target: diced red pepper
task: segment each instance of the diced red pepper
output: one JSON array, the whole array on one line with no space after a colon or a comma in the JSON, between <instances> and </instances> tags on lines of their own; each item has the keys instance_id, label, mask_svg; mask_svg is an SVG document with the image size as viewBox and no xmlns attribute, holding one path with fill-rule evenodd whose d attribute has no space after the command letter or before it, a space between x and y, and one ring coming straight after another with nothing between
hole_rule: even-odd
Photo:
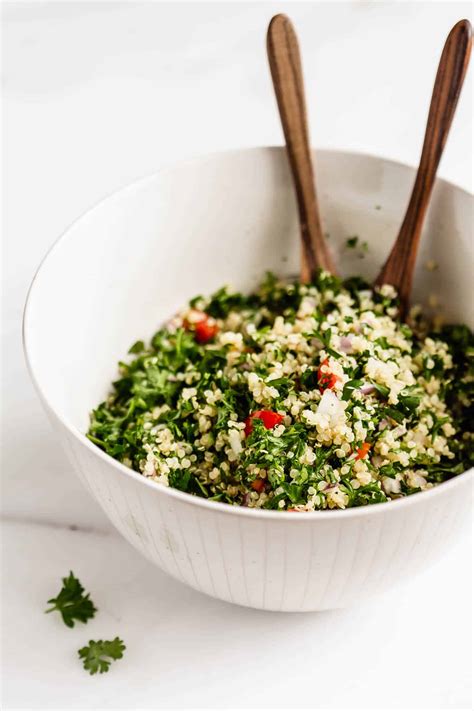
<instances>
[{"instance_id":1,"label":"diced red pepper","mask_svg":"<svg viewBox=\"0 0 474 711\"><path fill-rule=\"evenodd\" d=\"M216 323L212 320L209 317L206 313L195 310L194 309L192 319L184 318L183 325L186 330L194 332L195 340L200 344L205 344L211 341L217 334L219 329Z\"/></svg>"},{"instance_id":2,"label":"diced red pepper","mask_svg":"<svg viewBox=\"0 0 474 711\"><path fill-rule=\"evenodd\" d=\"M275 426L279 424L284 420L283 416L278 413L272 411L266 410L260 410L253 413L246 419L245 426L245 433L247 437L251 433L253 428L252 421L254 419L260 419L263 423L266 429L271 429Z\"/></svg>"},{"instance_id":3,"label":"diced red pepper","mask_svg":"<svg viewBox=\"0 0 474 711\"><path fill-rule=\"evenodd\" d=\"M209 320L197 322L195 329L195 338L197 342L201 344L205 344L209 342L214 339L218 332L218 328L217 324L213 323L209 323Z\"/></svg>"},{"instance_id":4,"label":"diced red pepper","mask_svg":"<svg viewBox=\"0 0 474 711\"><path fill-rule=\"evenodd\" d=\"M257 492L260 493L264 490L265 486L265 483L263 479L258 478L254 480L251 484L251 488Z\"/></svg>"},{"instance_id":5,"label":"diced red pepper","mask_svg":"<svg viewBox=\"0 0 474 711\"><path fill-rule=\"evenodd\" d=\"M356 450L357 453L355 459L358 460L365 458L368 454L371 448L371 444L367 442L364 442L361 447Z\"/></svg>"},{"instance_id":6,"label":"diced red pepper","mask_svg":"<svg viewBox=\"0 0 474 711\"><path fill-rule=\"evenodd\" d=\"M321 364L318 370L318 382L319 388L321 392L327 389L333 389L339 378L336 374L322 370L322 366L329 366L329 361L327 357Z\"/></svg>"}]
</instances>

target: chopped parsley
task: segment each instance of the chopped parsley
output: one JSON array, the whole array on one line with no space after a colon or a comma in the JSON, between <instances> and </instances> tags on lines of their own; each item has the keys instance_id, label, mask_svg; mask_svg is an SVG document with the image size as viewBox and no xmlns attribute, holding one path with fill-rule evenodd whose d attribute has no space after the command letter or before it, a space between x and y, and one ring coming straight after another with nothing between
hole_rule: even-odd
<instances>
[{"instance_id":1,"label":"chopped parsley","mask_svg":"<svg viewBox=\"0 0 474 711\"><path fill-rule=\"evenodd\" d=\"M357 246L359 241L359 237L358 236L355 236L347 238L346 243L346 247L349 249L355 249Z\"/></svg>"}]
</instances>

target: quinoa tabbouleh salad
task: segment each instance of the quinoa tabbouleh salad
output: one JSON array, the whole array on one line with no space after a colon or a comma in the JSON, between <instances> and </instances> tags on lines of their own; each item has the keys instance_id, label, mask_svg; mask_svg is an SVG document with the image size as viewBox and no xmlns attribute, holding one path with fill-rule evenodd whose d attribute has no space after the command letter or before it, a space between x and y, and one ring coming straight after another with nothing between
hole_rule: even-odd
<instances>
[{"instance_id":1,"label":"quinoa tabbouleh salad","mask_svg":"<svg viewBox=\"0 0 474 711\"><path fill-rule=\"evenodd\" d=\"M422 317L413 315L407 324L397 321L397 293L389 284L373 290L359 278L343 281L322 271L311 284L284 283L269 274L257 292L246 296L223 288L209 298L197 297L154 336L149 346L139 341L130 350L134 358L120 365L121 378L113 384L113 393L92 414L88 438L116 459L158 483L216 501L255 508L307 511L350 507L383 502L425 490L468 469L474 463L474 435L468 432L472 411L474 338L466 326L443 326L432 332Z\"/></svg>"}]
</instances>

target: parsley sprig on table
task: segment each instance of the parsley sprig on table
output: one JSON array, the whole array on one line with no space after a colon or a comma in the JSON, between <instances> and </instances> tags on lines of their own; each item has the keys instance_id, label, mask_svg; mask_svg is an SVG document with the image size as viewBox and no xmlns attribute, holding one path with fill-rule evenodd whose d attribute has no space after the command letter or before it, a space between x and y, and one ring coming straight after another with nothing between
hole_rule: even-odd
<instances>
[{"instance_id":1,"label":"parsley sprig on table","mask_svg":"<svg viewBox=\"0 0 474 711\"><path fill-rule=\"evenodd\" d=\"M74 575L71 570L69 576L62 579L63 587L56 598L51 598L47 603L53 606L44 612L48 613L57 610L61 613L64 623L70 628L74 627L76 620L86 623L90 619L94 617L97 610L90 598L88 593L84 595L84 589L80 582ZM78 650L78 655L83 661L83 666L91 675L108 671L112 661L123 657L123 653L126 648L122 640L117 637L108 641L98 640L90 640L89 644Z\"/></svg>"},{"instance_id":2,"label":"parsley sprig on table","mask_svg":"<svg viewBox=\"0 0 474 711\"><path fill-rule=\"evenodd\" d=\"M74 575L71 570L69 576L62 579L63 587L57 596L46 601L53 606L44 612L49 613L56 610L59 611L65 624L69 627L74 627L76 620L85 623L94 616L97 610L88 593L84 595L84 589L80 582Z\"/></svg>"},{"instance_id":3,"label":"parsley sprig on table","mask_svg":"<svg viewBox=\"0 0 474 711\"><path fill-rule=\"evenodd\" d=\"M112 661L123 658L123 653L126 648L122 640L116 637L110 641L97 640L99 641L90 640L88 645L78 650L78 655L83 661L83 667L92 675L98 673L103 673L108 671Z\"/></svg>"}]
</instances>

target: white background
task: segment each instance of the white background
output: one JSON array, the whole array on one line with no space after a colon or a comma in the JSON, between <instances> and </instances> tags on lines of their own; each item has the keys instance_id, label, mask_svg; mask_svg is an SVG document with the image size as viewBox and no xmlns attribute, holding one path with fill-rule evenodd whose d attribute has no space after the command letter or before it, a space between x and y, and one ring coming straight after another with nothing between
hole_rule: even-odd
<instances>
[{"instance_id":1,"label":"white background","mask_svg":"<svg viewBox=\"0 0 474 711\"><path fill-rule=\"evenodd\" d=\"M21 313L28 285L44 252L71 221L103 195L178 158L218 149L283 142L266 62L264 39L267 23L275 12L286 11L296 24L302 46L313 144L368 151L415 164L418 158L435 70L445 36L456 20L471 14L468 3L362 2L332 3L32 3L16 2L3 4L4 257L3 384L3 708L230 708L464 709L471 707L472 539L464 538L440 563L403 587L352 610L298 615L267 613L234 607L205 597L164 576L123 541L79 484L53 437L27 376L21 350ZM54 615L44 616L45 600L59 591L59 579L72 568L81 578L101 611L88 626L68 630ZM472 70L458 108L440 174L471 190ZM127 643L127 654L103 677L88 677L74 652L89 639L118 635Z\"/></svg>"}]
</instances>

